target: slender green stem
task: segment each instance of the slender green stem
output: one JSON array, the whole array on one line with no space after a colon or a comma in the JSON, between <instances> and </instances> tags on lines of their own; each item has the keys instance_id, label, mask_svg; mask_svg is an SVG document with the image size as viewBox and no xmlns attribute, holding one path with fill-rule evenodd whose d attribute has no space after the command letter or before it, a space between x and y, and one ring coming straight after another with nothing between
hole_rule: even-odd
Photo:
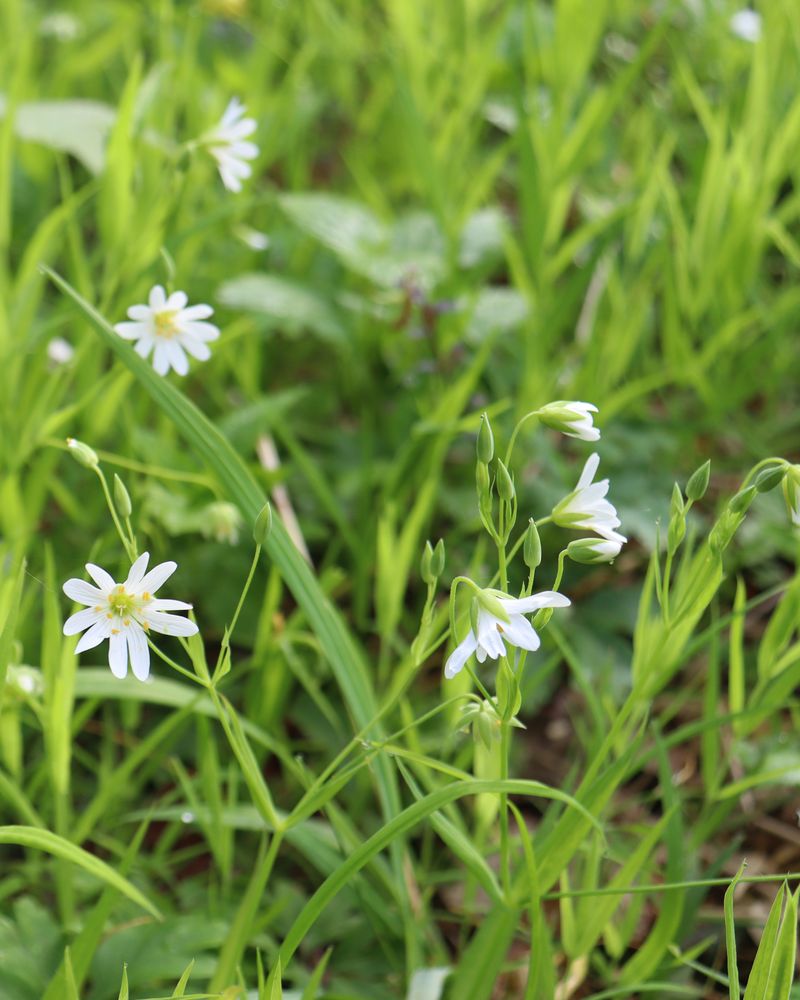
<instances>
[{"instance_id":1,"label":"slender green stem","mask_svg":"<svg viewBox=\"0 0 800 1000\"><path fill-rule=\"evenodd\" d=\"M261 552L261 545L257 543L251 566L238 602L232 619L228 629L228 636L232 635L236 625L245 600L253 579Z\"/></svg>"},{"instance_id":2,"label":"slender green stem","mask_svg":"<svg viewBox=\"0 0 800 1000\"><path fill-rule=\"evenodd\" d=\"M508 816L508 795L503 791L500 796L500 842L501 876L504 893L507 900L511 900L511 865ZM510 736L510 726L504 718L500 724L500 779L506 781L509 776Z\"/></svg>"},{"instance_id":3,"label":"slender green stem","mask_svg":"<svg viewBox=\"0 0 800 1000\"><path fill-rule=\"evenodd\" d=\"M510 467L511 458L517 437L523 426L529 421L533 419L538 419L539 410L535 410L527 414L520 419L515 427L510 439L506 454L505 463L506 467Z\"/></svg>"},{"instance_id":4,"label":"slender green stem","mask_svg":"<svg viewBox=\"0 0 800 1000\"><path fill-rule=\"evenodd\" d=\"M743 481L740 490L748 487L752 479L765 467L769 465L780 465L789 466L785 458L773 456L764 459L755 464L750 470ZM744 878L742 881L746 881Z\"/></svg>"}]
</instances>

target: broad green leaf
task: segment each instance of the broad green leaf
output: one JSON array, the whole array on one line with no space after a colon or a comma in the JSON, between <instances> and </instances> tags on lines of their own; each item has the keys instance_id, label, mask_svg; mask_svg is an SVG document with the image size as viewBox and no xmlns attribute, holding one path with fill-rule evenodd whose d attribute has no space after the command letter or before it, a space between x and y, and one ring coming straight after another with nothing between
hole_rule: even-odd
<instances>
[{"instance_id":1,"label":"broad green leaf","mask_svg":"<svg viewBox=\"0 0 800 1000\"><path fill-rule=\"evenodd\" d=\"M219 302L231 308L254 312L267 318L283 332L298 335L308 330L326 340L341 344L346 340L346 333L343 323L329 301L306 286L294 281L274 275L253 273L240 275L224 283L216 292Z\"/></svg>"},{"instance_id":2,"label":"broad green leaf","mask_svg":"<svg viewBox=\"0 0 800 1000\"><path fill-rule=\"evenodd\" d=\"M488 1000L493 994L501 970L505 962L509 947L519 927L520 917L519 911L497 903L482 920L478 929L459 959L449 991L453 997L468 997L472 1000Z\"/></svg>"},{"instance_id":3,"label":"broad green leaf","mask_svg":"<svg viewBox=\"0 0 800 1000\"><path fill-rule=\"evenodd\" d=\"M787 894L786 885L782 884L776 896L768 916L748 980L745 992L745 1000L777 1000L778 994L773 992L772 967L776 957L783 907Z\"/></svg>"},{"instance_id":4,"label":"broad green leaf","mask_svg":"<svg viewBox=\"0 0 800 1000\"><path fill-rule=\"evenodd\" d=\"M105 158L105 145L116 118L116 109L99 101L79 99L30 102L19 105L14 112L14 129L20 139L39 143L52 149L68 153L78 158L91 173L98 174L103 169ZM4 99L0 98L0 117L6 112Z\"/></svg>"}]
</instances>

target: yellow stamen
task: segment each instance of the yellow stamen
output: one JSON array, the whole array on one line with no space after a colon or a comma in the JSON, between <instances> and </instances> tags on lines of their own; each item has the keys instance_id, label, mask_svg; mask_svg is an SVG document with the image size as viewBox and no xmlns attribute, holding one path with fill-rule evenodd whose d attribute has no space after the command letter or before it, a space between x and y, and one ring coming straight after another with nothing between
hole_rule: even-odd
<instances>
[{"instance_id":1,"label":"yellow stamen","mask_svg":"<svg viewBox=\"0 0 800 1000\"><path fill-rule=\"evenodd\" d=\"M156 334L165 339L170 339L176 335L178 331L175 321L178 311L163 310L154 314L154 321Z\"/></svg>"}]
</instances>

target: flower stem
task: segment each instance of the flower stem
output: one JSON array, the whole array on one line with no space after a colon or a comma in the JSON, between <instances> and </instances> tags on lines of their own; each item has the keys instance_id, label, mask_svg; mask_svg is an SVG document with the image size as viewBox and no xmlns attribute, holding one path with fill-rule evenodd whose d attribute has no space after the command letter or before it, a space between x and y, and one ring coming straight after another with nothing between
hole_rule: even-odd
<instances>
[{"instance_id":1,"label":"flower stem","mask_svg":"<svg viewBox=\"0 0 800 1000\"><path fill-rule=\"evenodd\" d=\"M100 481L107 505L111 514L113 522L127 554L131 561L134 562L136 558L136 546L132 539L132 533L129 538L121 523L108 487L104 474L99 466L95 466L95 471Z\"/></svg>"},{"instance_id":2,"label":"flower stem","mask_svg":"<svg viewBox=\"0 0 800 1000\"><path fill-rule=\"evenodd\" d=\"M506 467L510 466L511 458L517 437L523 426L530 420L538 418L539 411L535 410L527 414L520 419L515 427L510 439L506 454L505 463Z\"/></svg>"}]
</instances>

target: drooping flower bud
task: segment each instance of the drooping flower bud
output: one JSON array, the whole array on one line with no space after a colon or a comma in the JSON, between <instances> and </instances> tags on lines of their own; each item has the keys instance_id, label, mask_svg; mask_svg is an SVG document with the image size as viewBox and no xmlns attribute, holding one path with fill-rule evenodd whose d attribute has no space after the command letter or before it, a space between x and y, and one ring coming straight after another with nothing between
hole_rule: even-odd
<instances>
[{"instance_id":1,"label":"drooping flower bud","mask_svg":"<svg viewBox=\"0 0 800 1000\"><path fill-rule=\"evenodd\" d=\"M547 404L538 411L539 420L546 426L572 437L591 442L597 441L600 437L600 432L593 424L592 413L598 412L597 407L592 404L578 401L567 401L561 400Z\"/></svg>"},{"instance_id":2,"label":"drooping flower bud","mask_svg":"<svg viewBox=\"0 0 800 1000\"><path fill-rule=\"evenodd\" d=\"M613 561L620 553L623 542L601 538L582 538L571 541L568 545L566 551L569 558L577 563L586 564L598 564Z\"/></svg>"},{"instance_id":3,"label":"drooping flower bud","mask_svg":"<svg viewBox=\"0 0 800 1000\"><path fill-rule=\"evenodd\" d=\"M782 464L763 469L757 477L754 484L759 493L765 493L770 491L782 483L786 474L786 466Z\"/></svg>"},{"instance_id":4,"label":"drooping flower bud","mask_svg":"<svg viewBox=\"0 0 800 1000\"><path fill-rule=\"evenodd\" d=\"M67 438L67 445L70 452L77 462L86 468L95 469L99 467L99 459L96 452L85 443L74 438Z\"/></svg>"},{"instance_id":5,"label":"drooping flower bud","mask_svg":"<svg viewBox=\"0 0 800 1000\"><path fill-rule=\"evenodd\" d=\"M747 511L758 491L754 485L741 490L730 500L729 505L730 510L736 514L743 514Z\"/></svg>"}]
</instances>

